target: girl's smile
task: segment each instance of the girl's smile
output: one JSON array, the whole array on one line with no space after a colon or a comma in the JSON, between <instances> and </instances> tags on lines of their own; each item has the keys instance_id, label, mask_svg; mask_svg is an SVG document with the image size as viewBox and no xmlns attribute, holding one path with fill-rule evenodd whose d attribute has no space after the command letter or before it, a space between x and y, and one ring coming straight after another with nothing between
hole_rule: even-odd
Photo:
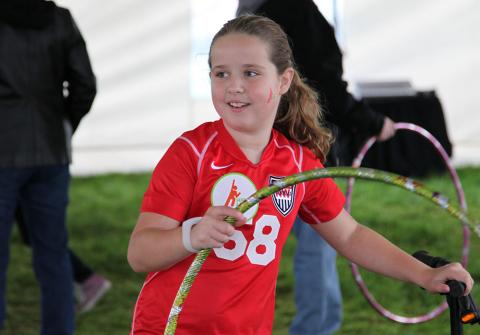
<instances>
[{"instance_id":1,"label":"girl's smile","mask_svg":"<svg viewBox=\"0 0 480 335\"><path fill-rule=\"evenodd\" d=\"M249 106L251 104L242 102L230 101L232 102L228 102L228 104L232 109L233 112L242 112L245 108Z\"/></svg>"}]
</instances>

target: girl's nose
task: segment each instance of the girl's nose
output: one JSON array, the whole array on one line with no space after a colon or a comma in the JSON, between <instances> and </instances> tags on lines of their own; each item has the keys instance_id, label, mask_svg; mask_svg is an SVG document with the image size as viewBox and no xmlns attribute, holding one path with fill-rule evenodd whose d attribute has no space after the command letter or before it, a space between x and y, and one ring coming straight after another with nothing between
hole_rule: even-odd
<instances>
[{"instance_id":1,"label":"girl's nose","mask_svg":"<svg viewBox=\"0 0 480 335\"><path fill-rule=\"evenodd\" d=\"M243 81L240 79L236 78L232 78L230 81L228 88L228 92L231 93L242 93L246 90L244 88Z\"/></svg>"}]
</instances>

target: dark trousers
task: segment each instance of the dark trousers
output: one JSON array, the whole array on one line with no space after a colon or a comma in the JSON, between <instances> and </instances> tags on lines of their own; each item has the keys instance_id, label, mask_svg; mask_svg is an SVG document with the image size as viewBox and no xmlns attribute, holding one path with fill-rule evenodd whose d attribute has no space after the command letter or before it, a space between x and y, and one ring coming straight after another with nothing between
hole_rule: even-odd
<instances>
[{"instance_id":1,"label":"dark trousers","mask_svg":"<svg viewBox=\"0 0 480 335\"><path fill-rule=\"evenodd\" d=\"M88 266L70 249L68 249L70 259L72 267L73 275L75 283L80 284L84 283L88 278L94 274L93 270ZM25 221L20 207L15 211L15 220L17 223L22 241L29 246L31 245L29 234L25 225Z\"/></svg>"},{"instance_id":2,"label":"dark trousers","mask_svg":"<svg viewBox=\"0 0 480 335\"><path fill-rule=\"evenodd\" d=\"M69 182L70 178L68 165L53 165L51 166L16 168L0 168L0 328L4 323L5 319L6 275L9 256L9 242L15 208L20 205L27 229L32 247L33 266L35 274L40 286L41 296L41 335L71 335L74 331L74 304L72 271L67 246L68 239L65 222Z\"/></svg>"}]
</instances>

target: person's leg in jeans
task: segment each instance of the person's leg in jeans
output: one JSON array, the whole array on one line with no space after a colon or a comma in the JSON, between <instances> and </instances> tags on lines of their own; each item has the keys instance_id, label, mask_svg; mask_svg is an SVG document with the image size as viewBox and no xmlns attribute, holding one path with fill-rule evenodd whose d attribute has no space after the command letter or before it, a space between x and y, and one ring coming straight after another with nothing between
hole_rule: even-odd
<instances>
[{"instance_id":1,"label":"person's leg in jeans","mask_svg":"<svg viewBox=\"0 0 480 335\"><path fill-rule=\"evenodd\" d=\"M91 310L111 287L111 282L104 277L96 273L86 264L69 248L68 250L72 268L75 285L75 295L77 302L76 307L77 313L83 313ZM15 220L17 223L22 241L29 246L31 245L30 241L31 239L27 230L21 210L18 207L15 213Z\"/></svg>"},{"instance_id":2,"label":"person's leg in jeans","mask_svg":"<svg viewBox=\"0 0 480 335\"><path fill-rule=\"evenodd\" d=\"M336 251L306 223L297 218L293 228L294 233L297 239L297 244L294 261L296 314L290 328L290 335L330 335L340 328L342 316L342 299L336 265Z\"/></svg>"},{"instance_id":3,"label":"person's leg in jeans","mask_svg":"<svg viewBox=\"0 0 480 335\"><path fill-rule=\"evenodd\" d=\"M40 285L41 294L42 322L41 335L71 335L74 331L74 309L73 280L70 260L67 246L66 209L68 201L69 172L67 164L55 166L41 167L36 168L29 181L21 191L20 202L31 244L33 253L33 264L35 273Z\"/></svg>"},{"instance_id":4,"label":"person's leg in jeans","mask_svg":"<svg viewBox=\"0 0 480 335\"><path fill-rule=\"evenodd\" d=\"M74 280L77 283L82 283L94 274L93 270L88 266L69 248L68 250L73 272ZM20 236L24 244L28 246L31 246L29 233L25 225L25 221L23 217L22 212L18 206L15 212L14 216L19 230Z\"/></svg>"},{"instance_id":5,"label":"person's leg in jeans","mask_svg":"<svg viewBox=\"0 0 480 335\"><path fill-rule=\"evenodd\" d=\"M0 330L5 326L6 310L6 286L7 270L9 258L9 243L12 225L12 220L14 211L16 204L17 196L21 182L21 174L16 169L6 168L0 168Z\"/></svg>"}]
</instances>

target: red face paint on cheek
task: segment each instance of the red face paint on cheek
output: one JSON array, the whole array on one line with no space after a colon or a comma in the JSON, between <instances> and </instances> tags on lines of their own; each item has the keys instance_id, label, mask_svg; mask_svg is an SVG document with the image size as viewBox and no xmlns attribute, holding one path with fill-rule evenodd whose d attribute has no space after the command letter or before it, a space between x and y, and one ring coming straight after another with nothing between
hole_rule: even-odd
<instances>
[{"instance_id":1,"label":"red face paint on cheek","mask_svg":"<svg viewBox=\"0 0 480 335\"><path fill-rule=\"evenodd\" d=\"M271 102L273 94L272 90L270 87L269 94L269 95L267 99L267 104Z\"/></svg>"}]
</instances>

